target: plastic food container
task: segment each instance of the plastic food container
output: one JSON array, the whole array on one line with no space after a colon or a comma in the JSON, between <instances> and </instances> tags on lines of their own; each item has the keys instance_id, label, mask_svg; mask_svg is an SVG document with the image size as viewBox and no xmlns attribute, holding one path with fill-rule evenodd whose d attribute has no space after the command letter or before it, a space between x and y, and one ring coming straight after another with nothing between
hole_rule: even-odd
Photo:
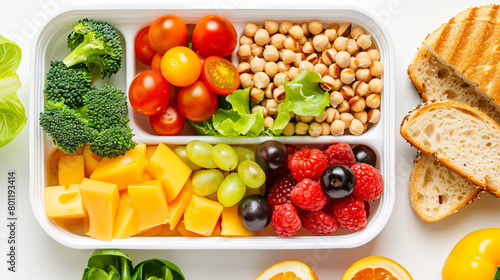
<instances>
[{"instance_id":1,"label":"plastic food container","mask_svg":"<svg viewBox=\"0 0 500 280\"><path fill-rule=\"evenodd\" d=\"M327 9L288 10L236 9L227 10L223 9L205 10L181 9L172 10L151 8L131 9L116 9L108 8L100 10L93 8L66 11L56 16L44 27L39 32L32 49L31 81L30 150L30 192L32 208L37 219L44 230L54 239L64 245L74 248L88 249L96 248L167 249L302 249L325 248L350 248L360 246L375 238L385 226L391 214L395 198L394 175L395 166L394 161L394 52L391 39L387 31L377 18L357 7L342 7ZM109 241L102 241L88 237L81 233L67 231L45 215L44 190L47 180L47 159L54 147L53 141L43 131L39 125L38 119L44 105L44 80L51 60L61 60L68 52L66 45L66 38L71 29L71 23L83 18L105 21L115 26L122 34L124 45L124 59L122 68L119 73L103 81L125 91L135 75L145 67L134 57L134 38L138 31L143 27L151 24L157 17L166 14L174 14L181 17L187 23L196 23L201 17L211 14L220 14L232 22L240 37L246 22L263 23L266 18L278 21L287 20L302 22L318 19L325 25L335 22L340 23L350 22L354 25L361 25L370 33L381 54L381 61L384 66L384 73L381 77L384 85L381 95L381 120L361 136L322 136L314 138L309 136L238 138L224 138L194 135L189 130L183 131L181 135L165 137L153 135L152 130L142 116L135 114L131 108L128 114L131 120L130 125L134 130L136 142L148 143L185 144L196 139L212 143L255 144L271 139L300 146L321 146L328 143L346 142L352 145L363 144L371 146L379 156L378 167L384 179L384 190L380 199L371 203L370 215L367 227L359 232L340 231L332 236L310 236L302 230L303 235L285 238L273 236L239 237L134 237ZM232 54L233 61L237 63L236 53Z\"/></svg>"}]
</instances>

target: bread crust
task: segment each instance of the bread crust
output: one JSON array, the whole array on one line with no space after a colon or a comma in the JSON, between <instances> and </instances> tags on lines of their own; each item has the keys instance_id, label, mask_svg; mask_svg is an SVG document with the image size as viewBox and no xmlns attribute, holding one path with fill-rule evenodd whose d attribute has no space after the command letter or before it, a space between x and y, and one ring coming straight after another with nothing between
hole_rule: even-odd
<instances>
[{"instance_id":1,"label":"bread crust","mask_svg":"<svg viewBox=\"0 0 500 280\"><path fill-rule=\"evenodd\" d=\"M432 109L438 107L453 107L460 110L464 110L479 117L483 121L496 128L496 130L500 135L500 126L487 115L481 111L473 107L456 101L449 100L441 101L431 101L420 104L406 115L402 122L400 129L400 133L411 145L428 154L434 154L437 160L463 177L498 197L500 197L500 186L495 186L491 185L486 182L477 180L475 177L468 173L462 168L460 166L456 166L445 154L438 153L429 147L424 145L419 141L413 138L409 133L410 122Z\"/></svg>"},{"instance_id":2,"label":"bread crust","mask_svg":"<svg viewBox=\"0 0 500 280\"><path fill-rule=\"evenodd\" d=\"M455 175L459 177L465 182L458 181L460 180L455 177L450 176L446 178L454 181L454 183L459 184L455 191L459 191L463 193L463 199L454 203L447 202L447 204L441 207L449 208L446 212L440 209L439 213L433 213L428 208L433 206L432 201L439 200L441 205L441 199L440 195L431 197L431 201L420 201L419 192L424 192L427 186L425 174L427 168L434 165L434 161L438 161L433 156L419 151L413 164L409 179L409 194L410 204L414 212L419 219L426 223L433 223L441 220L456 212L465 205L470 203L479 196L481 189L473 184L474 183L465 180L458 174ZM452 187L448 185L441 185L439 191L446 192L446 189ZM427 197L431 195L426 192ZM443 169L448 167L442 166Z\"/></svg>"}]
</instances>

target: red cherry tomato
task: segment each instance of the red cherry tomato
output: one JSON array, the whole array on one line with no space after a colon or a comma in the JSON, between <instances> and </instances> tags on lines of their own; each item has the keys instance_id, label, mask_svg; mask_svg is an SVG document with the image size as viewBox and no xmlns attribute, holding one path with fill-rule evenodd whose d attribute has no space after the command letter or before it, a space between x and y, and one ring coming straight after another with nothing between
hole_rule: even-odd
<instances>
[{"instance_id":1,"label":"red cherry tomato","mask_svg":"<svg viewBox=\"0 0 500 280\"><path fill-rule=\"evenodd\" d=\"M149 41L151 45L156 52L163 53L167 52L171 48L177 46L184 46L186 42L187 36L187 29L186 25L182 19L177 16L173 15L165 15L157 18L151 25L149 33Z\"/></svg>"},{"instance_id":2,"label":"red cherry tomato","mask_svg":"<svg viewBox=\"0 0 500 280\"><path fill-rule=\"evenodd\" d=\"M238 37L234 26L226 19L217 15L210 15L202 18L197 24L193 32L193 46L203 55L207 57L213 55L224 57L232 53L236 47L238 41Z\"/></svg>"},{"instance_id":3,"label":"red cherry tomato","mask_svg":"<svg viewBox=\"0 0 500 280\"><path fill-rule=\"evenodd\" d=\"M226 95L231 93L237 89L240 84L240 80L238 72L235 66L229 61L221 57L215 56L211 56L206 58L203 64L202 71L202 76L203 80L210 90L211 90L218 94Z\"/></svg>"},{"instance_id":4,"label":"red cherry tomato","mask_svg":"<svg viewBox=\"0 0 500 280\"><path fill-rule=\"evenodd\" d=\"M170 86L161 73L153 70L145 70L138 74L133 80L130 85L128 95L130 103L135 111L143 115L152 115L160 113L166 108L169 103L171 96Z\"/></svg>"},{"instance_id":5,"label":"red cherry tomato","mask_svg":"<svg viewBox=\"0 0 500 280\"><path fill-rule=\"evenodd\" d=\"M149 117L150 123L154 131L160 135L164 136L168 136L177 135L183 128L185 123L185 119L175 104L176 103L170 102L166 109L162 112L158 114Z\"/></svg>"},{"instance_id":6,"label":"red cherry tomato","mask_svg":"<svg viewBox=\"0 0 500 280\"><path fill-rule=\"evenodd\" d=\"M135 39L134 45L135 51L135 53L137 57L143 64L147 65L151 65L151 62L155 53L156 53L149 43L149 31L150 27L148 26L140 30Z\"/></svg>"},{"instance_id":7,"label":"red cherry tomato","mask_svg":"<svg viewBox=\"0 0 500 280\"><path fill-rule=\"evenodd\" d=\"M161 61L163 57L163 54L159 53L155 53L152 59L151 64L151 69L158 72L161 72Z\"/></svg>"},{"instance_id":8,"label":"red cherry tomato","mask_svg":"<svg viewBox=\"0 0 500 280\"><path fill-rule=\"evenodd\" d=\"M189 120L195 122L201 122L209 119L217 111L218 105L218 98L216 94L210 90L208 88L203 81L197 80L192 84L183 88L180 92L177 98L177 104L180 112Z\"/></svg>"}]
</instances>

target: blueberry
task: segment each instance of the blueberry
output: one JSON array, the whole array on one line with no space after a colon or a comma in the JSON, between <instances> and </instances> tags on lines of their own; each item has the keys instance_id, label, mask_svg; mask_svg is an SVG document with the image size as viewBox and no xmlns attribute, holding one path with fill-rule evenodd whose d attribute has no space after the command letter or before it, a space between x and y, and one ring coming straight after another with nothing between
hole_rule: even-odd
<instances>
[{"instance_id":1,"label":"blueberry","mask_svg":"<svg viewBox=\"0 0 500 280\"><path fill-rule=\"evenodd\" d=\"M351 168L345 165L340 164L336 164L329 167L322 173L321 178L321 185L324 193L331 198L335 199L345 197L349 195L353 192L355 184L355 176Z\"/></svg>"},{"instance_id":2,"label":"blueberry","mask_svg":"<svg viewBox=\"0 0 500 280\"><path fill-rule=\"evenodd\" d=\"M375 152L370 147L366 145L361 144L359 145L358 145L352 149L353 152L355 157L356 163L365 163L375 167L377 162L377 156Z\"/></svg>"}]
</instances>

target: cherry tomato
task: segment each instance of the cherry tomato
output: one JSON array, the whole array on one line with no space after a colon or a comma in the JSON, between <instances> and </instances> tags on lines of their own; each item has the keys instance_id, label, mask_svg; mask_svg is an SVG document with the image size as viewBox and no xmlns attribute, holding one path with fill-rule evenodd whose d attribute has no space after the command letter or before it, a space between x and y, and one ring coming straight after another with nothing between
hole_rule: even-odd
<instances>
[{"instance_id":1,"label":"cherry tomato","mask_svg":"<svg viewBox=\"0 0 500 280\"><path fill-rule=\"evenodd\" d=\"M186 47L174 47L165 53L162 59L161 64L161 72L168 82L176 86L186 86L191 84L199 78L201 70L201 65L200 60L198 56L195 52L190 49Z\"/></svg>"},{"instance_id":2,"label":"cherry tomato","mask_svg":"<svg viewBox=\"0 0 500 280\"><path fill-rule=\"evenodd\" d=\"M217 111L218 105L218 98L216 94L210 90L208 88L203 81L197 80L192 84L183 88L180 92L177 98L177 104L180 112L189 120L195 122L201 122L209 119Z\"/></svg>"},{"instance_id":3,"label":"cherry tomato","mask_svg":"<svg viewBox=\"0 0 500 280\"><path fill-rule=\"evenodd\" d=\"M153 70L161 73L161 61L163 57L163 54L159 53L155 53L152 59L151 64L151 69Z\"/></svg>"},{"instance_id":4,"label":"cherry tomato","mask_svg":"<svg viewBox=\"0 0 500 280\"><path fill-rule=\"evenodd\" d=\"M130 85L128 95L131 106L137 112L143 115L153 115L161 112L168 106L171 96L170 86L160 72L150 70L146 70L139 73L133 80Z\"/></svg>"},{"instance_id":5,"label":"cherry tomato","mask_svg":"<svg viewBox=\"0 0 500 280\"><path fill-rule=\"evenodd\" d=\"M156 53L149 43L149 31L150 27L148 26L140 30L135 39L134 45L135 51L135 53L137 57L143 64L147 65L151 65L151 62L155 53Z\"/></svg>"},{"instance_id":6,"label":"cherry tomato","mask_svg":"<svg viewBox=\"0 0 500 280\"><path fill-rule=\"evenodd\" d=\"M186 42L187 36L187 29L186 25L182 19L177 16L173 15L165 15L157 18L151 25L149 32L149 41L152 47L156 52L163 53L167 52L171 48L177 46L184 46Z\"/></svg>"},{"instance_id":7,"label":"cherry tomato","mask_svg":"<svg viewBox=\"0 0 500 280\"><path fill-rule=\"evenodd\" d=\"M174 102L170 102L166 109L160 113L149 117L150 123L154 131L160 135L164 136L168 136L177 135L183 128L185 123L185 119L183 115L182 115L177 107Z\"/></svg>"},{"instance_id":8,"label":"cherry tomato","mask_svg":"<svg viewBox=\"0 0 500 280\"><path fill-rule=\"evenodd\" d=\"M231 93L237 89L240 84L240 80L238 72L235 66L229 61L221 57L215 56L211 56L206 58L203 64L202 71L202 77L208 88L218 94L226 95Z\"/></svg>"},{"instance_id":9,"label":"cherry tomato","mask_svg":"<svg viewBox=\"0 0 500 280\"><path fill-rule=\"evenodd\" d=\"M217 55L221 57L224 57L232 53L237 46L238 38L235 28L227 19L217 15L210 15L202 18L197 24L193 32L193 46L202 54L207 57L213 55Z\"/></svg>"}]
</instances>

